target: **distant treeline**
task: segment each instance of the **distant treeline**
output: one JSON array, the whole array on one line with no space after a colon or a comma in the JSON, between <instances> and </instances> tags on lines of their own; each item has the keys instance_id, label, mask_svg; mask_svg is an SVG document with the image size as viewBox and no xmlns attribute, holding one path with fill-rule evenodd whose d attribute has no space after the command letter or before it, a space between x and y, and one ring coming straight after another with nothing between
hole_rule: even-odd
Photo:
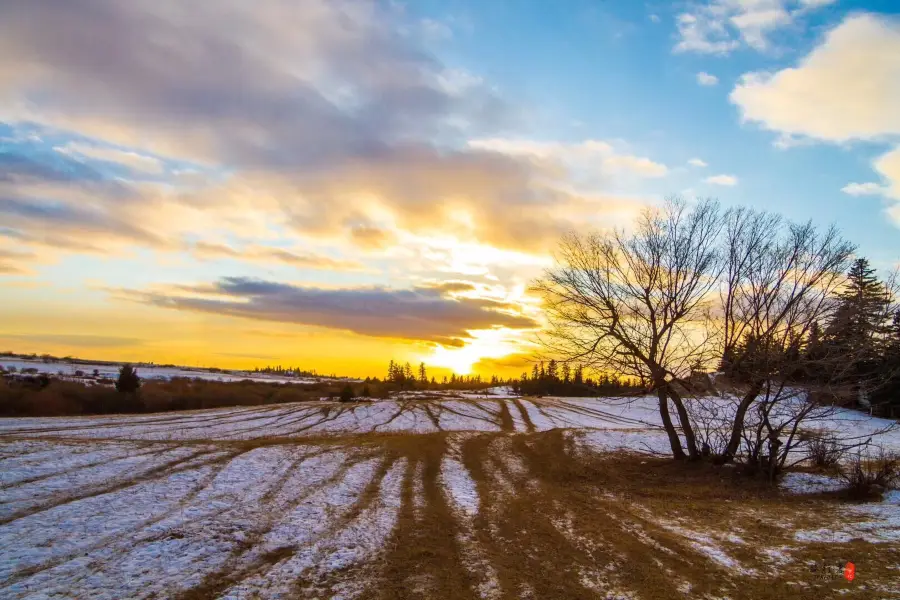
<instances>
[{"instance_id":1,"label":"distant treeline","mask_svg":"<svg viewBox=\"0 0 900 600\"><path fill-rule=\"evenodd\" d=\"M457 375L443 376L441 380L429 376L426 365L422 362L415 370L408 362L403 365L392 360L389 364L385 380L398 385L403 389L434 390L461 390L484 389L500 386L507 386L513 394L532 395L583 396L614 395L635 393L644 389L635 382L613 375L585 376L582 366L573 367L565 363L560 364L555 360L537 362L533 365L531 375L524 373L518 378L503 378L493 375L488 378L480 375ZM378 378L367 378L365 382L379 382Z\"/></svg>"},{"instance_id":2,"label":"distant treeline","mask_svg":"<svg viewBox=\"0 0 900 600\"><path fill-rule=\"evenodd\" d=\"M0 416L50 416L161 412L315 401L325 398L339 400L388 398L392 392L401 391L401 386L388 382L349 383L329 380L303 384L251 381L223 382L186 378L174 378L170 380L140 380L140 369L131 369L127 364L121 371L118 380L103 380L96 386L80 381L72 381L46 374L0 376Z\"/></svg>"},{"instance_id":3,"label":"distant treeline","mask_svg":"<svg viewBox=\"0 0 900 600\"><path fill-rule=\"evenodd\" d=\"M314 378L337 379L342 378L335 374L327 375L319 374L315 369L311 370L303 369L299 367L283 367L281 364L276 366L267 366L262 368L256 367L250 372L255 373L276 375L285 377L308 378Z\"/></svg>"},{"instance_id":4,"label":"distant treeline","mask_svg":"<svg viewBox=\"0 0 900 600\"><path fill-rule=\"evenodd\" d=\"M571 367L568 363L559 364L556 360L551 360L546 364L542 361L534 365L530 378L527 373L523 373L520 379L511 383L513 392L525 395L585 396L630 394L639 392L645 389L631 379L623 379L616 375L601 374L596 377L585 377L582 366Z\"/></svg>"}]
</instances>

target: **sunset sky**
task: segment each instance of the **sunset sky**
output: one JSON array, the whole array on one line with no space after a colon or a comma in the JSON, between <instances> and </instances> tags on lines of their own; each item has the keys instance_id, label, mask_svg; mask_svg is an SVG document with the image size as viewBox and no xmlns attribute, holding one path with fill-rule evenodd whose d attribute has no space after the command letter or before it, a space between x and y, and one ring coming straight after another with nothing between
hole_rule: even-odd
<instances>
[{"instance_id":1,"label":"sunset sky","mask_svg":"<svg viewBox=\"0 0 900 600\"><path fill-rule=\"evenodd\" d=\"M359 0L5 0L0 3L0 350L231 368L282 364L352 375L382 375L389 359L431 364L436 372L521 374L541 317L527 284L547 266L561 232L625 226L642 207L674 194L780 211L789 218L838 225L877 268L888 270L900 260L900 3L829 0L715 0L708 2L648 2L625 0Z\"/></svg>"}]
</instances>

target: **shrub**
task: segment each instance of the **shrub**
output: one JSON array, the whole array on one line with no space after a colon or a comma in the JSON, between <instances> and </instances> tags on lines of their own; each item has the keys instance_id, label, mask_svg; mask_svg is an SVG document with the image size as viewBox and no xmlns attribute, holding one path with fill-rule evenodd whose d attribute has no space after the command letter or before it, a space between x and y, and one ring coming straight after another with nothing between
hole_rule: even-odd
<instances>
[{"instance_id":1,"label":"shrub","mask_svg":"<svg viewBox=\"0 0 900 600\"><path fill-rule=\"evenodd\" d=\"M350 402L353 400L354 396L353 390L351 386L348 384L341 390L339 400L342 402Z\"/></svg>"},{"instance_id":2,"label":"shrub","mask_svg":"<svg viewBox=\"0 0 900 600\"><path fill-rule=\"evenodd\" d=\"M807 459L812 466L824 469L835 467L840 461L845 451L833 436L819 435L813 435L808 439L807 446Z\"/></svg>"},{"instance_id":3,"label":"shrub","mask_svg":"<svg viewBox=\"0 0 900 600\"><path fill-rule=\"evenodd\" d=\"M840 471L841 476L847 485L847 489L852 497L861 499L873 496L878 496L886 489L896 487L900 482L900 455L893 453L888 453L880 449L874 457L868 454L859 453L847 465L842 467Z\"/></svg>"}]
</instances>

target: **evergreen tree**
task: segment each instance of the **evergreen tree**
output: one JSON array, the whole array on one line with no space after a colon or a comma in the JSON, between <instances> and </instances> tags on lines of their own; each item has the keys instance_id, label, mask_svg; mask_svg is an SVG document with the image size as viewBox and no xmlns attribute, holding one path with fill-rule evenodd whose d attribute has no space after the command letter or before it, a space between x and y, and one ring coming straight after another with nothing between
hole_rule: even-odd
<instances>
[{"instance_id":1,"label":"evergreen tree","mask_svg":"<svg viewBox=\"0 0 900 600\"><path fill-rule=\"evenodd\" d=\"M352 402L354 395L353 390L350 384L346 384L341 391L339 398L341 402Z\"/></svg>"},{"instance_id":2,"label":"evergreen tree","mask_svg":"<svg viewBox=\"0 0 900 600\"><path fill-rule=\"evenodd\" d=\"M841 371L834 379L859 387L867 387L867 380L876 376L876 370L885 349L884 344L889 332L888 313L890 298L886 287L878 278L866 259L860 257L852 265L847 276L847 285L839 296L839 305L825 331L825 342L827 355L842 357Z\"/></svg>"},{"instance_id":3,"label":"evergreen tree","mask_svg":"<svg viewBox=\"0 0 900 600\"><path fill-rule=\"evenodd\" d=\"M141 381L136 370L129 364L126 364L121 367L118 378L115 385L117 391L121 393L134 393L138 391L141 385Z\"/></svg>"},{"instance_id":4,"label":"evergreen tree","mask_svg":"<svg viewBox=\"0 0 900 600\"><path fill-rule=\"evenodd\" d=\"M555 359L551 359L548 364L546 374L547 378L552 382L558 381L558 367L557 363Z\"/></svg>"},{"instance_id":5,"label":"evergreen tree","mask_svg":"<svg viewBox=\"0 0 900 600\"><path fill-rule=\"evenodd\" d=\"M876 387L872 395L872 405L883 404L891 405L888 410L879 412L884 416L895 417L897 412L896 407L900 405L900 309L895 313L888 332L884 355L879 366L881 377L880 385Z\"/></svg>"},{"instance_id":6,"label":"evergreen tree","mask_svg":"<svg viewBox=\"0 0 900 600\"><path fill-rule=\"evenodd\" d=\"M419 368L419 381L422 383L428 383L428 379L425 364L424 362L421 362Z\"/></svg>"}]
</instances>

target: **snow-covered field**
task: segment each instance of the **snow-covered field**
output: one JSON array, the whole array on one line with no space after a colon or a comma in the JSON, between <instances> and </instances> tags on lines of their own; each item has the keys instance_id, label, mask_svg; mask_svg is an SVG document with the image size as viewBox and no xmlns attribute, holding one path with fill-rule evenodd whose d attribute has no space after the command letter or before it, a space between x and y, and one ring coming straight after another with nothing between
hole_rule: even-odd
<instances>
[{"instance_id":1,"label":"snow-covered field","mask_svg":"<svg viewBox=\"0 0 900 600\"><path fill-rule=\"evenodd\" d=\"M615 486L576 475L557 489L555 479L587 452L602 458L617 450L666 452L667 440L658 427L655 399L470 398L438 400L407 399L358 404L314 403L135 416L0 419L0 598L327 598L450 597L448 590L467 589L471 598L556 597L641 598L637 577L662 577L672 585L672 597L694 597L692 590L708 590L701 597L751 598L741 582L780 577L787 590L803 588L810 555L841 553L875 558L900 574L900 497L890 493L884 503L837 507L802 502L793 523L759 538L750 522L773 518L763 504L757 517L745 513L738 527L693 521L684 513L638 495L625 498ZM898 598L900 591L886 577L863 576L845 597ZM785 494L812 494L834 488L828 479L799 473L784 481ZM831 426L864 432L880 430L886 423L854 414L839 415ZM632 547L624 539L643 546L655 573L643 575ZM881 442L900 450L900 436L889 434ZM566 570L565 582L548 571ZM865 574L866 558L856 565Z\"/></svg>"},{"instance_id":2,"label":"snow-covered field","mask_svg":"<svg viewBox=\"0 0 900 600\"><path fill-rule=\"evenodd\" d=\"M232 371L227 373L210 371L201 369L188 369L139 365L137 368L140 378L165 380L176 378L189 378L209 381L232 382L247 380L258 382L302 384L320 382L320 378L287 377L273 374ZM106 378L114 378L118 376L119 365L103 364L90 364L59 362L44 362L40 360L27 360L4 357L0 357L0 366L8 370L13 367L18 371L29 369L36 369L38 373L43 373L73 377L78 370L91 375L96 369L100 376ZM343 379L340 381L358 381L351 379Z\"/></svg>"}]
</instances>

